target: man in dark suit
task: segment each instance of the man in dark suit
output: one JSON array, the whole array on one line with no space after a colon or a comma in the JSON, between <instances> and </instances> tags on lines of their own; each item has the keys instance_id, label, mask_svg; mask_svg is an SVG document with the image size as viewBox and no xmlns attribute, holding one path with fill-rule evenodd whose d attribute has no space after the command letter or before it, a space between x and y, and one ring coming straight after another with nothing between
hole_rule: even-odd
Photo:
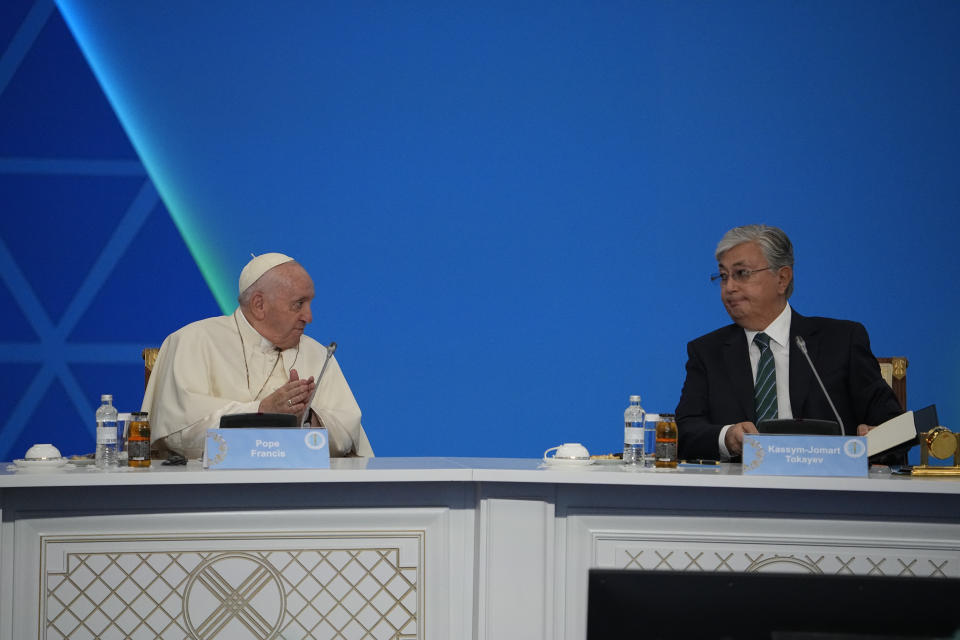
<instances>
[{"instance_id":1,"label":"man in dark suit","mask_svg":"<svg viewBox=\"0 0 960 640\"><path fill-rule=\"evenodd\" d=\"M782 230L762 224L733 228L721 239L716 251L719 273L712 278L720 284L723 304L734 323L689 342L686 378L676 413L679 432L679 458L731 459L741 455L744 434L757 433L756 425L761 419L794 418L836 420L794 338L801 335L843 422L847 435L865 434L867 429L902 413L898 400L881 376L877 361L870 349L868 334L861 324L842 320L801 316L787 302L793 290L793 251L791 242Z\"/></svg>"}]
</instances>

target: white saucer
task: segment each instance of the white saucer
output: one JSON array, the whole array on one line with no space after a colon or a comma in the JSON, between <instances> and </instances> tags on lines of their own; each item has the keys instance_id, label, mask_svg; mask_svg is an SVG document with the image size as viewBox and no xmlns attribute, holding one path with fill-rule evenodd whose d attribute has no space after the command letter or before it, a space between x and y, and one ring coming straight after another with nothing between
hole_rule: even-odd
<instances>
[{"instance_id":1,"label":"white saucer","mask_svg":"<svg viewBox=\"0 0 960 640\"><path fill-rule=\"evenodd\" d=\"M69 460L65 458L56 458L58 459L36 460L17 459L12 461L18 470L50 470L73 467L69 464Z\"/></svg>"},{"instance_id":2,"label":"white saucer","mask_svg":"<svg viewBox=\"0 0 960 640\"><path fill-rule=\"evenodd\" d=\"M582 458L575 459L569 458L551 458L543 459L543 464L550 467L575 467L586 466L594 464L594 459Z\"/></svg>"}]
</instances>

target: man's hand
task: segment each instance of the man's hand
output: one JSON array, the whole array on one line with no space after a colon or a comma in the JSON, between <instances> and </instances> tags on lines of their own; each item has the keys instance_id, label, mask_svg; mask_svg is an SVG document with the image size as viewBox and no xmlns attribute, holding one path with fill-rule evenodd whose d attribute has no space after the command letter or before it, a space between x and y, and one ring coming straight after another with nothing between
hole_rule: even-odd
<instances>
[{"instance_id":1,"label":"man's hand","mask_svg":"<svg viewBox=\"0 0 960 640\"><path fill-rule=\"evenodd\" d=\"M866 436L870 430L874 429L876 426L871 426L864 424L860 424L857 428L857 436Z\"/></svg>"},{"instance_id":2,"label":"man's hand","mask_svg":"<svg viewBox=\"0 0 960 640\"><path fill-rule=\"evenodd\" d=\"M296 369L291 369L289 381L262 400L259 407L259 411L265 413L282 413L300 415L304 412L315 387L313 376L305 380L300 380Z\"/></svg>"},{"instance_id":3,"label":"man's hand","mask_svg":"<svg viewBox=\"0 0 960 640\"><path fill-rule=\"evenodd\" d=\"M743 439L745 434L755 434L759 432L753 422L741 422L733 425L727 430L724 439L724 443L731 456L737 456L742 454L743 446Z\"/></svg>"}]
</instances>

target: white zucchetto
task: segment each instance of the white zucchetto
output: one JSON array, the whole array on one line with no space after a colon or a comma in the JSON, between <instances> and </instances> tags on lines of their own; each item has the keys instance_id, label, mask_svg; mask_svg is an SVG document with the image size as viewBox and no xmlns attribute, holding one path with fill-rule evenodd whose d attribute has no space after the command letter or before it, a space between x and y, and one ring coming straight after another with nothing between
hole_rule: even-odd
<instances>
[{"instance_id":1,"label":"white zucchetto","mask_svg":"<svg viewBox=\"0 0 960 640\"><path fill-rule=\"evenodd\" d=\"M294 259L281 253L267 253L253 257L242 270L239 279L239 293L241 294L252 285L265 273L271 269L281 264L294 261Z\"/></svg>"}]
</instances>

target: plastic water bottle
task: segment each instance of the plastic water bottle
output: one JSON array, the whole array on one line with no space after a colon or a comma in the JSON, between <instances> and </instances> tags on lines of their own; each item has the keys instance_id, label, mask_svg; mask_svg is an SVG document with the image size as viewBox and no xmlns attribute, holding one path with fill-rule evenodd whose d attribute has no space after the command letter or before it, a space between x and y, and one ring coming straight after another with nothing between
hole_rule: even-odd
<instances>
[{"instance_id":1,"label":"plastic water bottle","mask_svg":"<svg viewBox=\"0 0 960 640\"><path fill-rule=\"evenodd\" d=\"M642 465L644 458L644 411L640 404L641 399L640 395L631 395L629 399L630 403L624 413L624 438L623 463L627 465Z\"/></svg>"},{"instance_id":2,"label":"plastic water bottle","mask_svg":"<svg viewBox=\"0 0 960 640\"><path fill-rule=\"evenodd\" d=\"M118 468L117 424L118 420L118 412L112 403L113 399L111 394L102 394L101 399L102 405L96 410L96 452L95 463L97 468L104 469Z\"/></svg>"}]
</instances>

